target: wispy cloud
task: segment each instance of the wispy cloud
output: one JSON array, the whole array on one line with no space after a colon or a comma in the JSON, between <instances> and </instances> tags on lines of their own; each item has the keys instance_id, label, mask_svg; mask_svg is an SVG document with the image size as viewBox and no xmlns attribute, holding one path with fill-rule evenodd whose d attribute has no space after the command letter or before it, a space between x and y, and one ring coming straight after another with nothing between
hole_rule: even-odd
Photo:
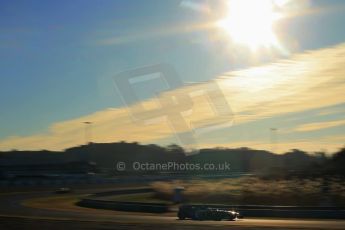
<instances>
[{"instance_id":1,"label":"wispy cloud","mask_svg":"<svg viewBox=\"0 0 345 230\"><path fill-rule=\"evenodd\" d=\"M234 124L240 124L291 113L299 112L345 103L345 43L334 47L307 52L295 55L289 59L263 66L225 73L215 79L232 110L234 114ZM123 140L130 141L137 141L145 143L156 143L163 139L170 138L177 133L189 132L204 125L206 121L216 125L221 119L214 112L212 105L207 97L197 94L192 97L193 105L183 117L188 125L172 128L170 124L162 118L162 122L154 122L150 124L143 122L135 123L130 115L128 108L124 107L104 110L79 118L53 124L50 129L49 133L24 137L10 137L0 140L0 150L19 149L49 149L58 150L85 143L84 134L85 125L83 121L92 121L92 142L111 142ZM215 81L187 86L160 94L160 98L173 98L180 95L189 95L211 86ZM341 121L326 121L320 123L304 124L298 127L298 131L308 131L320 128L333 127L344 123ZM143 102L146 108L156 107L156 99L151 99ZM176 114L176 107L163 108L165 114ZM286 143L287 146L298 148L303 144L294 142ZM261 141L248 140L248 147L254 144ZM138 104L130 106L131 110L137 108ZM213 132L213 139L216 138L217 132ZM231 143L231 146L238 146L239 143ZM141 111L147 115L148 111ZM203 142L199 146L206 146ZM333 145L340 145L338 142ZM249 128L246 132L250 132ZM317 143L317 139L313 143Z\"/></svg>"},{"instance_id":2,"label":"wispy cloud","mask_svg":"<svg viewBox=\"0 0 345 230\"><path fill-rule=\"evenodd\" d=\"M299 126L292 130L293 131L302 132L306 132L318 130L330 128L334 127L341 126L345 125L345 120L335 120L337 121L333 121L317 122L304 124Z\"/></svg>"},{"instance_id":3,"label":"wispy cloud","mask_svg":"<svg viewBox=\"0 0 345 230\"><path fill-rule=\"evenodd\" d=\"M136 42L144 40L147 40L183 34L190 33L197 31L204 30L212 28L213 24L211 23L198 23L200 24L195 24L171 25L167 25L163 28L153 29L148 29L144 31L129 32L125 34L121 34L114 36L110 36L96 40L96 45L105 46L111 46L116 45Z\"/></svg>"}]
</instances>

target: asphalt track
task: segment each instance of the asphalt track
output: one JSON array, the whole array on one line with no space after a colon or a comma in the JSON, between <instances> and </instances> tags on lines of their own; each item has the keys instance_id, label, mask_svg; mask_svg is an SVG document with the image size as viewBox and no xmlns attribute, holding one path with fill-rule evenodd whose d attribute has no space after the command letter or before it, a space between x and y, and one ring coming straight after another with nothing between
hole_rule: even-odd
<instances>
[{"instance_id":1,"label":"asphalt track","mask_svg":"<svg viewBox=\"0 0 345 230\"><path fill-rule=\"evenodd\" d=\"M179 230L186 229L345 229L345 220L316 220L294 219L256 219L252 218L233 221L206 221L178 220L175 213L161 214L131 213L85 208L75 206L72 201L74 196L85 195L95 192L95 190L83 190L72 194L58 195L51 191L29 192L16 192L0 194L0 229L44 229L43 226L50 229L144 229L165 229L163 230L175 229Z\"/></svg>"}]
</instances>

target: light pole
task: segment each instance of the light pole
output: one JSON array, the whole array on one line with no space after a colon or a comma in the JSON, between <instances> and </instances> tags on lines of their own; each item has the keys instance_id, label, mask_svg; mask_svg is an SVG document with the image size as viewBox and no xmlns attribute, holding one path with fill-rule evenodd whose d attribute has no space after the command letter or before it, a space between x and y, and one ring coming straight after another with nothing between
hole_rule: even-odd
<instances>
[{"instance_id":1,"label":"light pole","mask_svg":"<svg viewBox=\"0 0 345 230\"><path fill-rule=\"evenodd\" d=\"M92 142L91 137L92 139L92 131L91 133L92 129L91 131L92 126L92 122L88 121L83 122L85 125L85 131L84 129L85 133L84 131L85 141L86 145L87 145Z\"/></svg>"}]
</instances>

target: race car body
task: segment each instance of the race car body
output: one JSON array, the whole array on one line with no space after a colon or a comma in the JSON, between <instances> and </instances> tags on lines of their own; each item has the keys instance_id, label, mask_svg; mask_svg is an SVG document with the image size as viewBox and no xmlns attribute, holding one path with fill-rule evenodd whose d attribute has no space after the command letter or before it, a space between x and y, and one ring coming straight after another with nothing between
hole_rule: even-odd
<instances>
[{"instance_id":1,"label":"race car body","mask_svg":"<svg viewBox=\"0 0 345 230\"><path fill-rule=\"evenodd\" d=\"M189 218L195 220L218 220L216 221L225 220L234 220L238 218L240 218L240 214L238 212L234 211L224 210L226 209L211 208L203 206L183 205L179 208L178 214L177 214L179 219L184 219Z\"/></svg>"}]
</instances>

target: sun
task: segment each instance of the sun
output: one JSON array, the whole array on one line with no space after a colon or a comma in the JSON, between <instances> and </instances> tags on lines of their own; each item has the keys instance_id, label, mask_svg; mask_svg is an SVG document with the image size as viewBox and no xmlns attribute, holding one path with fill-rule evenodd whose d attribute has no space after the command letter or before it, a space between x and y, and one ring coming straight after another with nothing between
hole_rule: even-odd
<instances>
[{"instance_id":1,"label":"sun","mask_svg":"<svg viewBox=\"0 0 345 230\"><path fill-rule=\"evenodd\" d=\"M217 22L217 26L221 28L226 34L228 34L233 42L245 45L252 49L256 49L260 47L269 47L279 45L275 34L273 30L273 24L283 16L282 14L278 12L279 4L282 4L282 0L229 0L227 7L227 16Z\"/></svg>"}]
</instances>

